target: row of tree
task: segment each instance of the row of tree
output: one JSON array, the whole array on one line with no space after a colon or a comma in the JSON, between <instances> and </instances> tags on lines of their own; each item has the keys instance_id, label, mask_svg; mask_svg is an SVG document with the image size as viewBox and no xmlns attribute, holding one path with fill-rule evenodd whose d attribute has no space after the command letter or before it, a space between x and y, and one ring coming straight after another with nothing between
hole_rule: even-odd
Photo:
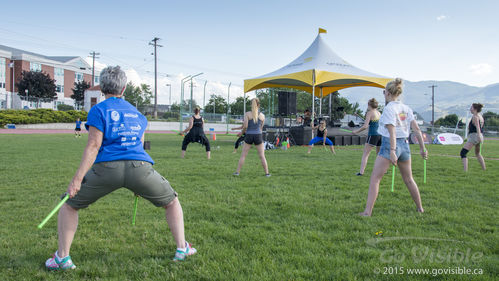
<instances>
[{"instance_id":1,"label":"row of tree","mask_svg":"<svg viewBox=\"0 0 499 281\"><path fill-rule=\"evenodd\" d=\"M235 101L229 104L223 95L211 95L204 109L205 113L227 114L229 105L230 115L244 115L244 97L237 97ZM364 115L358 103L352 104L345 98L339 96L339 92L333 92L331 99L331 111L333 120L341 119L344 113L358 115ZM257 91L256 95L260 102L260 107L263 113L270 115L278 113L278 91L289 91L289 89L278 89L268 89ZM298 113L302 113L306 110L312 110L312 99L309 93L302 91L297 91L297 103L296 108ZM173 111L179 111L182 105L182 112L188 112L191 100L184 100L181 105L174 103L171 109ZM329 97L325 97L322 102L322 109L323 113L329 113ZM251 100L246 98L246 111L251 110ZM316 111L319 107L319 98L315 98L315 104ZM192 102L192 108L198 106L194 99Z\"/></svg>"},{"instance_id":2,"label":"row of tree","mask_svg":"<svg viewBox=\"0 0 499 281\"><path fill-rule=\"evenodd\" d=\"M24 100L35 101L38 107L40 102L50 102L57 99L55 80L51 78L46 72L23 71L21 80L16 84L18 88L20 97ZM230 115L244 115L244 97L237 97L235 101L229 104L225 98L221 95L211 95L209 100L204 109L204 113L212 113L225 114L230 109ZM150 105L153 97L150 85L142 84L136 87L132 82L128 82L124 94L127 101L139 108ZM331 99L331 111L333 120L341 119L344 113L361 115L362 111L359 107L359 103L350 104L346 98L340 97L338 92L333 92ZM276 114L278 110L278 91L289 91L289 89L268 89L257 91L257 96L260 101L260 107L263 112L270 115ZM85 81L74 82L73 94L71 96L78 108L82 108L84 101L84 93L91 85ZM312 108L312 100L309 93L302 91L297 91L297 111L302 112ZM184 113L199 105L193 100L185 100L181 104L175 103L171 107L171 111L178 112L181 106ZM325 97L322 101L323 112L329 112L329 97ZM246 98L246 110L250 110L251 106L251 101ZM319 105L319 99L315 97L316 109Z\"/></svg>"},{"instance_id":3,"label":"row of tree","mask_svg":"<svg viewBox=\"0 0 499 281\"><path fill-rule=\"evenodd\" d=\"M435 125L438 126L451 127L455 127L457 123L459 128L463 128L467 125L461 121L459 117L455 114L451 114L444 117L442 117L435 121ZM499 114L494 113L489 111L483 114L484 121L485 123L485 127L499 127Z\"/></svg>"}]
</instances>

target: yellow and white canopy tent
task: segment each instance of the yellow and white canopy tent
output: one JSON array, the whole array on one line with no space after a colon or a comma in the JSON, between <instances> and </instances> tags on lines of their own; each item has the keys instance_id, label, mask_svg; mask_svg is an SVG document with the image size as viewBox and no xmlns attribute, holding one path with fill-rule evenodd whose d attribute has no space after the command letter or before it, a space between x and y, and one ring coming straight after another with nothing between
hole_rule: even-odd
<instances>
[{"instance_id":1,"label":"yellow and white canopy tent","mask_svg":"<svg viewBox=\"0 0 499 281\"><path fill-rule=\"evenodd\" d=\"M291 88L305 91L312 94L312 101L314 96L322 98L336 91L350 87L365 86L384 88L388 82L392 79L357 68L344 60L331 50L321 37L321 33L326 33L326 30L319 28L319 33L312 44L308 47L302 55L287 65L273 72L251 79L244 80L244 93L264 88ZM312 102L312 112L315 112L314 105L316 103Z\"/></svg>"}]
</instances>

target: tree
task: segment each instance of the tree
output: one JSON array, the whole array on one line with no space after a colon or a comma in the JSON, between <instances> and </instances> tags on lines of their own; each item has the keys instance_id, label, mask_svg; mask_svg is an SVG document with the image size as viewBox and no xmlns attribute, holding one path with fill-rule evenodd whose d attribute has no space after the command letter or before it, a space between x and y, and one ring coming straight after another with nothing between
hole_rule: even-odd
<instances>
[{"instance_id":1,"label":"tree","mask_svg":"<svg viewBox=\"0 0 499 281\"><path fill-rule=\"evenodd\" d=\"M331 93L332 97L331 98L331 120L339 120L343 118L345 114L350 114L359 116L363 117L363 112L360 108L359 103L351 104L345 97L339 97L340 93L336 91L336 92ZM323 112L329 112L329 97L325 97L323 101ZM324 110L325 107L328 110Z\"/></svg>"},{"instance_id":2,"label":"tree","mask_svg":"<svg viewBox=\"0 0 499 281\"><path fill-rule=\"evenodd\" d=\"M51 102L57 98L55 80L50 78L48 74L43 72L27 71L23 71L21 75L21 80L15 85L18 87L19 95L21 99L31 101L36 101L36 107L38 108L40 102Z\"/></svg>"},{"instance_id":3,"label":"tree","mask_svg":"<svg viewBox=\"0 0 499 281\"><path fill-rule=\"evenodd\" d=\"M244 97L237 97L235 102L233 102L230 106L231 110L231 114L236 115L244 115ZM252 110L251 109L251 100L247 98L246 99L246 111Z\"/></svg>"},{"instance_id":4,"label":"tree","mask_svg":"<svg viewBox=\"0 0 499 281\"><path fill-rule=\"evenodd\" d=\"M153 95L149 85L145 84L141 84L140 86L135 86L132 82L128 82L125 89L124 94L126 100L130 103L138 108L142 107L146 105L150 105L153 97Z\"/></svg>"},{"instance_id":5,"label":"tree","mask_svg":"<svg viewBox=\"0 0 499 281\"><path fill-rule=\"evenodd\" d=\"M484 126L486 126L488 128L493 127L497 127L492 129L494 130L497 130L499 126L499 114L492 112L489 111L483 114L484 122Z\"/></svg>"},{"instance_id":6,"label":"tree","mask_svg":"<svg viewBox=\"0 0 499 281\"><path fill-rule=\"evenodd\" d=\"M72 99L75 100L75 104L78 109L84 105L84 93L89 87L90 89L91 84L83 80L80 81L74 83L74 88L72 89L73 93L71 96Z\"/></svg>"},{"instance_id":7,"label":"tree","mask_svg":"<svg viewBox=\"0 0 499 281\"><path fill-rule=\"evenodd\" d=\"M206 113L213 113L215 110L215 113L224 114L227 112L227 103L223 96L219 95L215 95L213 93L210 97L208 104L205 106L204 111Z\"/></svg>"},{"instance_id":8,"label":"tree","mask_svg":"<svg viewBox=\"0 0 499 281\"><path fill-rule=\"evenodd\" d=\"M459 120L458 128L459 127L461 127L465 124L460 121L458 116L455 114L450 114L435 121L435 125L438 126L451 127L455 127Z\"/></svg>"}]
</instances>

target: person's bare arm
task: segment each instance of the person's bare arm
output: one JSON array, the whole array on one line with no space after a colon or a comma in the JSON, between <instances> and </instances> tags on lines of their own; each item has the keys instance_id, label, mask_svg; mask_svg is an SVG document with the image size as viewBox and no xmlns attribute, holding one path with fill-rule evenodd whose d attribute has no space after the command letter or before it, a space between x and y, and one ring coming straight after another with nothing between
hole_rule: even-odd
<instances>
[{"instance_id":1,"label":"person's bare arm","mask_svg":"<svg viewBox=\"0 0 499 281\"><path fill-rule=\"evenodd\" d=\"M103 133L99 130L93 126L89 126L89 132L88 141L84 151L80 165L71 181L68 186L67 192L71 198L75 196L81 187L81 183L84 177L95 161L103 139Z\"/></svg>"},{"instance_id":2,"label":"person's bare arm","mask_svg":"<svg viewBox=\"0 0 499 281\"><path fill-rule=\"evenodd\" d=\"M481 131L480 122L480 118L477 116L473 116L472 119L472 121L475 126L477 131L477 135L480 142L483 142L483 136Z\"/></svg>"},{"instance_id":3,"label":"person's bare arm","mask_svg":"<svg viewBox=\"0 0 499 281\"><path fill-rule=\"evenodd\" d=\"M414 119L411 123L411 127L413 131L416 135L420 148L420 153L423 158L423 159L427 159L427 151L424 145L424 141L421 130L420 129L416 121Z\"/></svg>"},{"instance_id":4,"label":"person's bare arm","mask_svg":"<svg viewBox=\"0 0 499 281\"><path fill-rule=\"evenodd\" d=\"M244 117L242 129L241 133L244 134L245 134L246 131L248 126L248 114L245 114Z\"/></svg>"},{"instance_id":5,"label":"person's bare arm","mask_svg":"<svg viewBox=\"0 0 499 281\"><path fill-rule=\"evenodd\" d=\"M396 130L394 125L390 124L389 124L385 126L387 128L390 135L390 160L393 165L397 165L396 146Z\"/></svg>"},{"instance_id":6,"label":"person's bare arm","mask_svg":"<svg viewBox=\"0 0 499 281\"><path fill-rule=\"evenodd\" d=\"M369 111L366 116L363 126L358 129L354 131L352 131L353 134L357 134L365 130L369 127L369 123L371 119L372 113L372 111Z\"/></svg>"},{"instance_id":7,"label":"person's bare arm","mask_svg":"<svg viewBox=\"0 0 499 281\"><path fill-rule=\"evenodd\" d=\"M188 128L186 128L183 132L184 134L188 132L192 129L193 125L193 117L191 117L189 121L189 125Z\"/></svg>"}]
</instances>

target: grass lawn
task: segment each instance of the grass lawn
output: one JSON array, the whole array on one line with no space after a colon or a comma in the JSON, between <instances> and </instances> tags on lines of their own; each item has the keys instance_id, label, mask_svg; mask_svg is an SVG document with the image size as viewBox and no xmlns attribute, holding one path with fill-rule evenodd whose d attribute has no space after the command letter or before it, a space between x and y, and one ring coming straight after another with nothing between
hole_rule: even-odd
<instances>
[{"instance_id":1,"label":"grass lawn","mask_svg":"<svg viewBox=\"0 0 499 281\"><path fill-rule=\"evenodd\" d=\"M255 150L251 150L239 177L232 176L241 152L232 155L234 137L220 136L212 144L212 160L206 160L204 149L197 144L190 144L185 159L179 159L182 137L174 135L148 134L146 139L151 141L150 155L156 162L155 169L168 179L177 192L184 211L186 237L198 250L198 254L181 263L171 262L176 247L165 220L163 209L155 207L143 199L139 201L136 226L131 225L134 197L127 189L121 189L105 197L80 213L78 230L70 253L78 269L70 272L47 272L43 263L57 248L57 219L53 218L40 230L35 228L57 203L79 164L87 138L76 139L71 135L0 135L0 280L499 280L498 196L499 168L499 141L486 141L483 151L488 171L482 171L476 159L470 157L470 172L463 174L459 153L461 146L429 146L428 183L423 185L423 160L413 153L413 172L420 189L425 214L419 214L398 172L395 178L395 193L390 192L391 171L383 178L372 218L358 217L358 213L364 210L370 173L376 155L371 155L365 177L354 176L359 170L362 146L337 147L336 156L316 146L308 156L305 147L292 147L289 151L277 150L265 152L272 177L266 179ZM430 270L426 275L409 272L414 269ZM458 275L463 270L475 270L476 275ZM411 146L413 152L419 151L416 146Z\"/></svg>"}]
</instances>

